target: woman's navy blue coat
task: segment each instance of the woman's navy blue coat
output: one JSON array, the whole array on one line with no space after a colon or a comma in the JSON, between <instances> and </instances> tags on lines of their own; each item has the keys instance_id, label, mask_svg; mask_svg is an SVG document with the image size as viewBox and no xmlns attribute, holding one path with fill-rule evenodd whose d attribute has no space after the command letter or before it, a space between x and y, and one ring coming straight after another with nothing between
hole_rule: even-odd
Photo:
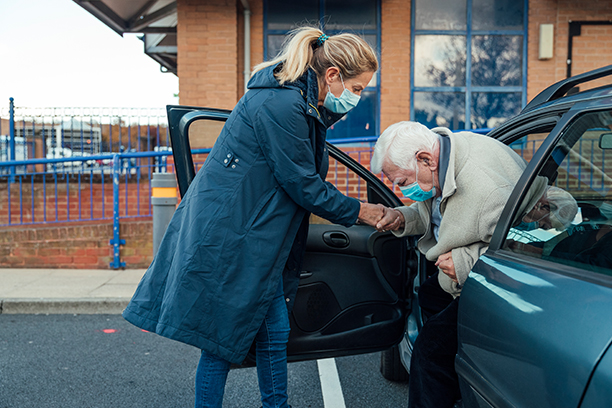
<instances>
[{"instance_id":1,"label":"woman's navy blue coat","mask_svg":"<svg viewBox=\"0 0 612 408\"><path fill-rule=\"evenodd\" d=\"M249 83L249 89L233 110L204 165L199 171L173 216L157 253L122 316L138 327L178 341L193 345L234 363L243 361L265 316L282 275L288 305L291 309L297 288L301 262L305 249L309 216L311 212L338 224L349 226L356 222L360 206L358 200L344 196L333 185L324 181L328 165L325 135L327 127L341 117L317 107L318 89L315 73L310 69L298 82L279 86L271 67L256 73Z\"/></svg>"}]
</instances>

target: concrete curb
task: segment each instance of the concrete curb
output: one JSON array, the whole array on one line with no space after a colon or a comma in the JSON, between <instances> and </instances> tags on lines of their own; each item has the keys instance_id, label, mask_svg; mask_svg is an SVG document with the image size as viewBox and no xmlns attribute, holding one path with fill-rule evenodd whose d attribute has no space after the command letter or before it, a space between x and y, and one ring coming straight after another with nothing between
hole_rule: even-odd
<instances>
[{"instance_id":1,"label":"concrete curb","mask_svg":"<svg viewBox=\"0 0 612 408\"><path fill-rule=\"evenodd\" d=\"M123 298L9 298L0 300L0 314L121 314L131 299Z\"/></svg>"}]
</instances>

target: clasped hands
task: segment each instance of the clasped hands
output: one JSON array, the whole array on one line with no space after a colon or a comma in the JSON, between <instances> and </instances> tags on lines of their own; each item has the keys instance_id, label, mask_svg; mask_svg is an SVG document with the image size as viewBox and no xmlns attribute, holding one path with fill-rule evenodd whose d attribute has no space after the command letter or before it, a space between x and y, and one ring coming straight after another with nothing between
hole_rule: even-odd
<instances>
[{"instance_id":1,"label":"clasped hands","mask_svg":"<svg viewBox=\"0 0 612 408\"><path fill-rule=\"evenodd\" d=\"M359 222L372 226L381 232L402 230L405 223L404 215L399 211L395 209L387 207L381 204L377 204L361 203L361 206L358 218Z\"/></svg>"}]
</instances>

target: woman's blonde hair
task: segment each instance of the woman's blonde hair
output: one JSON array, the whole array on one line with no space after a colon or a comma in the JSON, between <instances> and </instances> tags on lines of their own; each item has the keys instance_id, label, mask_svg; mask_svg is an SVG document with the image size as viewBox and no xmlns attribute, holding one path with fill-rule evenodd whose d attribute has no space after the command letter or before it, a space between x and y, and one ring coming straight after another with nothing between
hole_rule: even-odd
<instances>
[{"instance_id":1,"label":"woman's blonde hair","mask_svg":"<svg viewBox=\"0 0 612 408\"><path fill-rule=\"evenodd\" d=\"M261 63L254 68L253 73L270 66L283 62L282 68L275 75L280 84L294 82L306 72L309 67L313 68L319 78L323 77L328 67L337 67L344 79L350 79L360 75L365 72L375 72L378 68L378 61L375 52L367 42L357 35L345 33L331 36L322 41L324 34L320 29L313 27L302 27L291 31L283 44L282 50L273 60Z\"/></svg>"}]
</instances>

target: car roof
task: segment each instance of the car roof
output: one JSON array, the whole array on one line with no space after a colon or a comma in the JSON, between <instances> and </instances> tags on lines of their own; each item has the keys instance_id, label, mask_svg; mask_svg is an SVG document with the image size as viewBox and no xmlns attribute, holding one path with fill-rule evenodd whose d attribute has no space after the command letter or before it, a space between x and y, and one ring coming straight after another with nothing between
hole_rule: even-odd
<instances>
[{"instance_id":1,"label":"car roof","mask_svg":"<svg viewBox=\"0 0 612 408\"><path fill-rule=\"evenodd\" d=\"M527 104L520 114L535 109L549 102L556 103L562 102L565 98L578 97L582 100L591 98L593 91L610 88L612 84L606 85L605 86L576 93L570 92L581 84L601 78L612 75L612 65L608 65L597 69L562 80L550 86L541 92Z\"/></svg>"},{"instance_id":2,"label":"car roof","mask_svg":"<svg viewBox=\"0 0 612 408\"><path fill-rule=\"evenodd\" d=\"M608 76L612 76L612 65L604 67L565 79L550 86L541 92L527 104L519 114L505 122L491 131L488 135L497 139L503 139L504 135L511 130L517 127L522 126L532 118L535 120L547 116L553 117L556 115L561 115L567 111L575 104L580 102L612 97L612 83L602 86L580 92L573 92L581 84Z\"/></svg>"}]
</instances>

